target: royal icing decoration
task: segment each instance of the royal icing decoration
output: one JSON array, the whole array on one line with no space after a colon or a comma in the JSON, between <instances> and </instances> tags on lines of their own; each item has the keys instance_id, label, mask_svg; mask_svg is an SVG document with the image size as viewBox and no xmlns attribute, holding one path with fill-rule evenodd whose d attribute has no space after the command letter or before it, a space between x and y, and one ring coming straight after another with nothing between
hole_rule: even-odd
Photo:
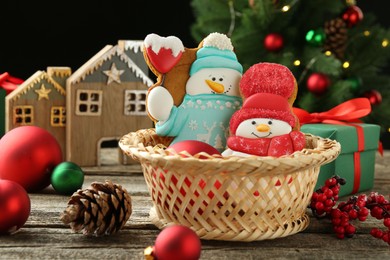
<instances>
[{"instance_id":1,"label":"royal icing decoration","mask_svg":"<svg viewBox=\"0 0 390 260\"><path fill-rule=\"evenodd\" d=\"M229 130L229 121L233 113L237 111L242 105L242 100L239 91L239 82L242 75L243 69L235 54L230 40L226 35L218 33L213 33L204 39L203 46L196 52L196 59L191 65L187 82L185 87L186 91L184 98L180 105L174 107L172 95L162 86L155 87L149 91L147 100L148 108L148 113L157 120L156 125L156 133L161 136L174 136L172 144L185 140L197 140L207 143L222 152L226 147L226 140ZM158 45L161 53L161 46L167 46L169 42L172 50L170 59L173 59L176 49L176 40L164 38L160 37L161 43L155 35L147 38L146 46L148 52L155 52L153 45ZM157 68L161 65L153 65ZM160 68L160 72L165 69Z\"/></svg>"},{"instance_id":2,"label":"royal icing decoration","mask_svg":"<svg viewBox=\"0 0 390 260\"><path fill-rule=\"evenodd\" d=\"M184 47L180 39L174 36L162 37L156 34L148 34L144 40L144 44L146 49L147 54L151 62L156 69L163 74L171 70L177 63L180 60L181 56L184 51Z\"/></svg>"},{"instance_id":3,"label":"royal icing decoration","mask_svg":"<svg viewBox=\"0 0 390 260\"><path fill-rule=\"evenodd\" d=\"M289 104L288 99L292 94L296 84L295 79L290 71L284 66L278 64L268 63L260 63L254 65L243 74L240 84L240 89L243 94L245 99L241 109L234 113L230 121L230 130L232 134L228 139L227 144L228 148L221 154L224 156L234 155L239 156L248 156L252 155L261 156L273 156L277 157L290 154L295 151L302 150L305 146L305 135L301 132L292 130L296 123L296 119Z\"/></svg>"}]
</instances>

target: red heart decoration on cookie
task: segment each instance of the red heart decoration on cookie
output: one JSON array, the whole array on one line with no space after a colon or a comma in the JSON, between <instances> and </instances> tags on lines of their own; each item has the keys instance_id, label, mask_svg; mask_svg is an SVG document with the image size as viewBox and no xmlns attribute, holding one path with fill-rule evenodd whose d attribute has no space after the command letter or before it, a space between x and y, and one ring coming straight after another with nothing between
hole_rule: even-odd
<instances>
[{"instance_id":1,"label":"red heart decoration on cookie","mask_svg":"<svg viewBox=\"0 0 390 260\"><path fill-rule=\"evenodd\" d=\"M162 37L155 34L149 34L145 39L146 52L149 59L155 69L159 72L164 74L171 70L179 61L184 50L184 46L179 38L172 36L166 37Z\"/></svg>"},{"instance_id":2,"label":"red heart decoration on cookie","mask_svg":"<svg viewBox=\"0 0 390 260\"><path fill-rule=\"evenodd\" d=\"M182 54L181 51L177 57L173 56L172 51L173 50L169 49L161 48L157 54L149 47L148 49L147 47L147 53L148 57L152 64L156 69L159 72L164 74L171 70L177 63L180 59Z\"/></svg>"}]
</instances>

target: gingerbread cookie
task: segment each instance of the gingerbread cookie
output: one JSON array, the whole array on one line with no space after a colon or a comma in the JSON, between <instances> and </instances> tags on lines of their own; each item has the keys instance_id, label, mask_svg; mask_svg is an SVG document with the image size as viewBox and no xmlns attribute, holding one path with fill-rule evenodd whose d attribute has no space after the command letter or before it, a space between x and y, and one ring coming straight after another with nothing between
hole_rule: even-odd
<instances>
[{"instance_id":1,"label":"gingerbread cookie","mask_svg":"<svg viewBox=\"0 0 390 260\"><path fill-rule=\"evenodd\" d=\"M153 35L153 42L147 36L145 43L147 62L153 71L157 72L161 80L149 90L147 97L147 109L150 116L155 122L157 135L174 137L172 144L185 140L198 140L209 144L222 152L226 146L226 139L229 135L229 121L233 113L241 107L242 99L239 90L239 83L243 70L235 55L231 41L226 35L218 33L210 33L199 45L197 49L188 49L179 47L181 42L178 38L166 38ZM162 48L167 52L175 58L168 57L177 61L160 67L152 56L159 56ZM170 84L175 84L174 78L180 78L176 88L166 86L168 75L173 79ZM196 56L189 67L188 63L192 60L190 55L185 56L187 51L195 51ZM188 69L182 70L176 69L177 65L182 67L184 63ZM183 87L183 79L187 80ZM184 93L182 99L180 93ZM187 59L181 62L183 58Z\"/></svg>"},{"instance_id":2,"label":"gingerbread cookie","mask_svg":"<svg viewBox=\"0 0 390 260\"><path fill-rule=\"evenodd\" d=\"M230 121L230 125L231 135L228 139L227 144L228 148L221 154L224 156L234 155L241 156L247 156L251 155L262 156L273 156L277 157L290 154L305 147L305 137L303 133L293 129L297 124L297 120L295 115L292 111L291 97L295 98L297 90L296 82L295 78L289 69L283 65L272 63L258 63L249 68L243 75L240 84L240 90L244 98L244 102L241 109L234 113Z\"/></svg>"},{"instance_id":3,"label":"gingerbread cookie","mask_svg":"<svg viewBox=\"0 0 390 260\"><path fill-rule=\"evenodd\" d=\"M192 64L196 58L196 53L201 44L196 48L188 48L184 47L182 41L175 36L162 37L156 34L148 34L144 40L144 46L143 50L144 58L149 68L157 77L157 82L148 90L151 91L154 87L163 86L167 89L172 96L176 106L180 105L185 95L185 86L189 76L189 71ZM154 122L158 121L149 114L149 115Z\"/></svg>"}]
</instances>

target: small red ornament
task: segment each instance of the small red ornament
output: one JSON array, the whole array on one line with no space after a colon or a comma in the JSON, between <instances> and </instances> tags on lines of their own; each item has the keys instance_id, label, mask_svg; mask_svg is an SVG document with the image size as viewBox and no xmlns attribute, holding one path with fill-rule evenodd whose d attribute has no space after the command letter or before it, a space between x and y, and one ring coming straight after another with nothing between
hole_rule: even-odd
<instances>
[{"instance_id":1,"label":"small red ornament","mask_svg":"<svg viewBox=\"0 0 390 260\"><path fill-rule=\"evenodd\" d=\"M193 156L197 154L202 152L215 156L221 156L221 153L215 148L207 143L195 140L184 140L175 143L169 146L168 149L172 149L177 153L179 153L185 151L189 153L189 154ZM208 157L202 155L198 157L201 159L208 159ZM184 153L182 156L185 157Z\"/></svg>"},{"instance_id":2,"label":"small red ornament","mask_svg":"<svg viewBox=\"0 0 390 260\"><path fill-rule=\"evenodd\" d=\"M372 105L378 105L382 103L382 97L380 92L376 90L369 90L364 93L363 96L369 99L369 100Z\"/></svg>"},{"instance_id":3,"label":"small red ornament","mask_svg":"<svg viewBox=\"0 0 390 260\"><path fill-rule=\"evenodd\" d=\"M23 226L29 217L31 208L30 199L26 191L22 186L15 182L7 180L0 180L0 235L5 234L12 234Z\"/></svg>"},{"instance_id":4,"label":"small red ornament","mask_svg":"<svg viewBox=\"0 0 390 260\"><path fill-rule=\"evenodd\" d=\"M264 39L264 45L265 49L272 52L276 52L280 50L284 47L284 39L282 35L278 33L271 33L267 35L266 36Z\"/></svg>"},{"instance_id":5,"label":"small red ornament","mask_svg":"<svg viewBox=\"0 0 390 260\"><path fill-rule=\"evenodd\" d=\"M348 27L352 27L354 26L363 19L363 13L359 7L354 5L350 6L349 6L342 15L342 19L346 22Z\"/></svg>"},{"instance_id":6,"label":"small red ornament","mask_svg":"<svg viewBox=\"0 0 390 260\"><path fill-rule=\"evenodd\" d=\"M310 92L317 95L321 95L326 92L330 84L330 80L326 74L320 73L313 73L308 77L307 82L307 87Z\"/></svg>"},{"instance_id":7,"label":"small red ornament","mask_svg":"<svg viewBox=\"0 0 390 260\"><path fill-rule=\"evenodd\" d=\"M155 242L154 249L154 253L157 259L158 260L197 260L200 258L201 250L201 243L199 238L197 234L191 229L185 226L181 225L173 225L167 227L163 229L157 237Z\"/></svg>"},{"instance_id":8,"label":"small red ornament","mask_svg":"<svg viewBox=\"0 0 390 260\"><path fill-rule=\"evenodd\" d=\"M222 157L221 153L215 148L207 143L196 140L184 140L174 143L167 147L167 151L171 154L179 153L181 157L187 157L186 153L192 156L202 153L205 153L211 156L199 155L199 159L210 159L210 156L217 157ZM179 180L173 174L170 180L176 186ZM184 183L186 185L189 187L193 184L189 179L185 178ZM206 182L200 179L199 185L202 189L206 186ZM159 176L163 182L165 182L165 175L161 172ZM222 184L218 181L216 181L215 186L218 190ZM186 194L185 190L181 187L180 191L183 196L187 195ZM214 195L211 190L208 195L211 199ZM199 193L196 192L195 195L199 197ZM168 189L172 192L171 188Z\"/></svg>"},{"instance_id":9,"label":"small red ornament","mask_svg":"<svg viewBox=\"0 0 390 260\"><path fill-rule=\"evenodd\" d=\"M45 129L35 126L21 126L8 131L0 140L0 179L5 179L17 182L29 192L33 192L41 190L49 185L51 176L53 170L62 160L62 154L60 146L56 139Z\"/></svg>"}]
</instances>

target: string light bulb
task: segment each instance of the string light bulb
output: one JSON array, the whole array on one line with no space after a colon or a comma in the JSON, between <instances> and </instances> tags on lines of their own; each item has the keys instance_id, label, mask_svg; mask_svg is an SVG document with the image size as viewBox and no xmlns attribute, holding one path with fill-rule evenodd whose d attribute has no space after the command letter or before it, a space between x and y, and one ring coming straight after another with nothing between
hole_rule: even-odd
<instances>
[{"instance_id":1,"label":"string light bulb","mask_svg":"<svg viewBox=\"0 0 390 260\"><path fill-rule=\"evenodd\" d=\"M386 39L385 38L382 42L382 47L386 48L387 46L388 48L389 43L390 42Z\"/></svg>"},{"instance_id":2,"label":"string light bulb","mask_svg":"<svg viewBox=\"0 0 390 260\"><path fill-rule=\"evenodd\" d=\"M327 51L326 50L324 54L327 56L331 56L332 54L332 52L328 50Z\"/></svg>"},{"instance_id":3,"label":"string light bulb","mask_svg":"<svg viewBox=\"0 0 390 260\"><path fill-rule=\"evenodd\" d=\"M294 5L300 0L294 0L290 2L290 3L283 6L282 7L282 8L275 11L280 12L281 12L285 13L289 11L290 9L294 7Z\"/></svg>"},{"instance_id":4,"label":"string light bulb","mask_svg":"<svg viewBox=\"0 0 390 260\"><path fill-rule=\"evenodd\" d=\"M300 66L301 62L301 61L297 59L297 61L296 59L293 63L294 66Z\"/></svg>"},{"instance_id":5,"label":"string light bulb","mask_svg":"<svg viewBox=\"0 0 390 260\"><path fill-rule=\"evenodd\" d=\"M345 61L342 65L343 68L346 69L350 67L350 63L347 61Z\"/></svg>"},{"instance_id":6,"label":"string light bulb","mask_svg":"<svg viewBox=\"0 0 390 260\"><path fill-rule=\"evenodd\" d=\"M366 30L363 32L364 36L368 37L371 33L369 32L371 31Z\"/></svg>"},{"instance_id":7,"label":"string light bulb","mask_svg":"<svg viewBox=\"0 0 390 260\"><path fill-rule=\"evenodd\" d=\"M286 6L283 6L281 10L283 11L281 12L288 12L289 11L291 7L288 5L284 5Z\"/></svg>"}]
</instances>

